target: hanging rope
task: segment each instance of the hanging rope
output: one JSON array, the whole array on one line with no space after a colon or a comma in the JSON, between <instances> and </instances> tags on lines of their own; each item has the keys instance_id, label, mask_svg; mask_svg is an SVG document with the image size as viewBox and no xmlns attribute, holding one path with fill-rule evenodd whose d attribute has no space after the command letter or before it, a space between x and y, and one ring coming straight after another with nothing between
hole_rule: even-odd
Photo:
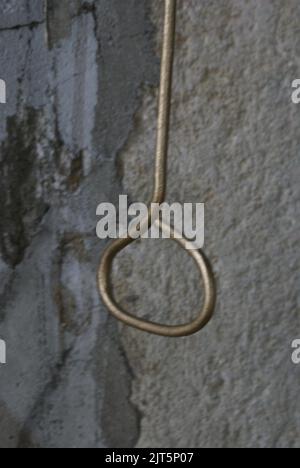
<instances>
[{"instance_id":1,"label":"hanging rope","mask_svg":"<svg viewBox=\"0 0 300 468\"><path fill-rule=\"evenodd\" d=\"M119 252L136 240L129 236L124 239L118 239L105 249L100 265L98 276L99 288L103 301L110 312L119 320L127 325L149 333L169 337L177 337L190 335L202 329L209 321L214 311L216 296L215 284L213 274L204 253L200 250L193 250L190 242L184 238L177 238L175 231L171 228L171 236L193 259L202 277L204 290L204 303L196 318L192 322L182 325L172 326L159 324L138 318L123 310L115 301L112 290L111 275L113 260ZM161 63L161 72L157 132L157 141L155 167L154 188L151 202L161 204L165 201L167 174L167 161L169 136L172 82L176 15L176 0L165 0L165 13L163 43ZM141 224L141 233L151 227L151 209L149 208L148 217ZM170 228L161 220L157 220L161 231L170 232Z\"/></svg>"}]
</instances>

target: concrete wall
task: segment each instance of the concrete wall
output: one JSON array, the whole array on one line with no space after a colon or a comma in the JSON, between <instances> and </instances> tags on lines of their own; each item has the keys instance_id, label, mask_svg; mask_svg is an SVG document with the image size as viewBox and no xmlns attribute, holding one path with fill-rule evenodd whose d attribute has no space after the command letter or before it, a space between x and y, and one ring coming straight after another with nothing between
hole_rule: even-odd
<instances>
[{"instance_id":1,"label":"concrete wall","mask_svg":"<svg viewBox=\"0 0 300 468\"><path fill-rule=\"evenodd\" d=\"M151 191L159 66L159 48L163 1L154 0L47 0L7 0L0 5L0 76L7 84L7 104L0 107L0 222L0 338L7 340L7 364L0 367L0 447L300 447L299 368L291 363L291 342L300 335L299 304L299 128L300 109L291 102L291 82L300 75L299 21L300 7L298 0L179 0L170 160L168 201L206 202L206 251L213 263L218 283L218 305L215 318L204 331L190 338L172 340L151 336L123 327L109 317L98 296L95 277L104 242L95 239L96 207L101 201L116 201L119 193L129 193L131 200L146 201ZM119 256L115 270L116 293L124 306L141 315L173 323L189 318L201 298L197 278L187 256L169 241L141 241Z\"/></svg>"}]
</instances>

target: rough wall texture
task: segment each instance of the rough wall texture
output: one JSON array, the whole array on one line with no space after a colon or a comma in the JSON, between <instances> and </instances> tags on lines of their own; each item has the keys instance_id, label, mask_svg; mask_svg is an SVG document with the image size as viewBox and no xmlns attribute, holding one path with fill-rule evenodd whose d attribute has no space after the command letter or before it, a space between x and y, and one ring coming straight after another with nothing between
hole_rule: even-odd
<instances>
[{"instance_id":1,"label":"rough wall texture","mask_svg":"<svg viewBox=\"0 0 300 468\"><path fill-rule=\"evenodd\" d=\"M300 420L299 369L290 362L290 342L300 334L299 311L299 211L300 207L299 168L299 108L291 103L291 83L299 74L299 31L300 6L298 1L261 0L179 0L179 10L169 171L168 201L202 201L206 203L206 250L213 263L218 282L218 306L214 320L203 332L191 338L172 340L143 335L128 329L122 329L122 337L133 372L133 401L142 415L139 447L265 447L300 446ZM182 322L197 306L199 295L194 267L187 255L169 241L143 241L121 257L116 271L117 291L122 303L135 312L174 323ZM147 199L150 193L153 158L156 100L151 90L146 95L133 133L122 156L124 171L123 186L134 200ZM153 2L154 21L159 24L163 2Z\"/></svg>"},{"instance_id":2,"label":"rough wall texture","mask_svg":"<svg viewBox=\"0 0 300 468\"><path fill-rule=\"evenodd\" d=\"M96 206L102 201L117 201L118 193L128 193L132 200L147 200L151 191L158 73L158 50L152 23L161 27L163 2L156 0L37 1L9 0L0 3L0 77L8 82L8 103L0 108L0 164L2 179L0 190L0 336L8 343L8 364L0 368L0 447L193 447L300 447L299 369L290 362L290 343L300 333L299 302L299 108L291 103L291 82L300 75L298 24L300 8L298 0L179 0L168 200L206 202L206 250L212 260L218 281L219 299L215 319L202 333L187 339L171 340L150 336L117 325L101 305L96 288L95 275L103 244L95 238ZM124 305L139 314L175 324L187 318L199 302L198 281L185 253L168 241L144 241L129 248L115 264L116 292Z\"/></svg>"}]
</instances>

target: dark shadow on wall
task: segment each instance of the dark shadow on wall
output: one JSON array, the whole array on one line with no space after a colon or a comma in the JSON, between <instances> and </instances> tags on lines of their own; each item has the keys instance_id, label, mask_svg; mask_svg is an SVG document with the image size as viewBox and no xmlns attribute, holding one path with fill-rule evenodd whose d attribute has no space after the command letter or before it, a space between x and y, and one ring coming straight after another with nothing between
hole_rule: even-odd
<instances>
[{"instance_id":1,"label":"dark shadow on wall","mask_svg":"<svg viewBox=\"0 0 300 468\"><path fill-rule=\"evenodd\" d=\"M17 448L18 444L20 430L22 425L20 423L11 413L8 409L2 400L0 403L0 427L1 439L0 448ZM27 432L26 437L27 444L31 447L35 445L31 438L31 434Z\"/></svg>"}]
</instances>

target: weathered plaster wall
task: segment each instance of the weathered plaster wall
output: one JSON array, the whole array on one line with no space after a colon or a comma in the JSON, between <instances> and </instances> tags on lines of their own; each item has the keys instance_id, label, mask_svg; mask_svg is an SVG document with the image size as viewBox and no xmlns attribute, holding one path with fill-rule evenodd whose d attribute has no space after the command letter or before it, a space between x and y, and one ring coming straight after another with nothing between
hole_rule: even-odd
<instances>
[{"instance_id":1,"label":"weathered plaster wall","mask_svg":"<svg viewBox=\"0 0 300 468\"><path fill-rule=\"evenodd\" d=\"M291 103L291 82L299 76L299 34L300 6L298 0L179 0L168 196L169 201L204 201L206 205L206 248L217 274L219 297L215 319L202 333L187 339L171 340L150 336L122 327L108 316L98 297L95 276L103 244L95 238L96 206L102 201L117 201L118 193L128 193L132 200L147 200L151 190L154 148L159 51L153 24L161 28L163 2L156 0L35 1L9 0L0 3L0 77L8 82L8 104L0 106L0 220L0 335L8 344L8 365L0 367L0 447L187 447L300 446L299 370L290 360L290 343L300 334L299 311L299 108ZM139 314L175 323L189 317L199 302L198 283L186 254L168 241L143 241L122 254L116 265L116 292L124 305Z\"/></svg>"},{"instance_id":2,"label":"weathered plaster wall","mask_svg":"<svg viewBox=\"0 0 300 468\"><path fill-rule=\"evenodd\" d=\"M157 84L158 63L151 40L152 30L146 1L130 0L125 3L117 0L81 1L17 1L0 2L0 64L1 78L7 81L7 105L0 107L0 166L1 170L0 211L1 286L0 335L7 343L8 364L0 367L0 447L70 447L133 446L138 438L139 416L129 400L131 389L131 373L121 345L116 323L109 319L99 299L96 287L96 270L103 245L95 238L96 208L101 201L115 199L121 188L117 174L116 156L133 126L133 116L139 105L141 87L144 83Z\"/></svg>"}]
</instances>

